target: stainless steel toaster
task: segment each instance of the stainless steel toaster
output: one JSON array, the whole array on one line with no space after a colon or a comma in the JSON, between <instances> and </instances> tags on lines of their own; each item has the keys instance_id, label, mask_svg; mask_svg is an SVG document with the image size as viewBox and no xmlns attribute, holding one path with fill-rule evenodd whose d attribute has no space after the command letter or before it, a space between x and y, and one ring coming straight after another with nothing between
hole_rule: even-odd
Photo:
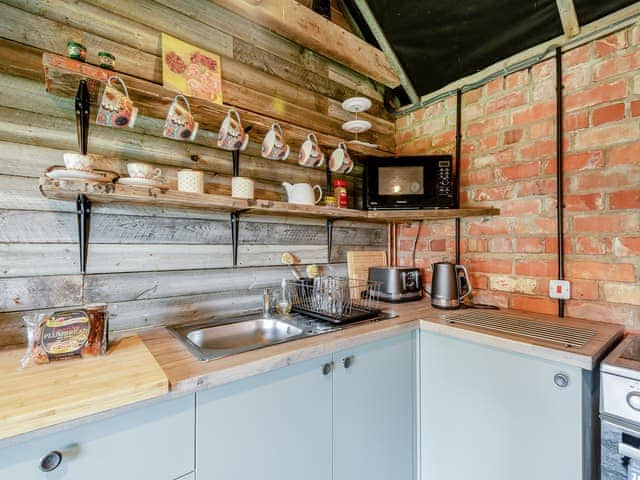
<instances>
[{"instance_id":1,"label":"stainless steel toaster","mask_svg":"<svg viewBox=\"0 0 640 480\"><path fill-rule=\"evenodd\" d=\"M420 269L411 267L369 267L368 281L373 281L380 282L380 300L387 302L404 302L420 300L423 296L423 290L421 278Z\"/></svg>"}]
</instances>

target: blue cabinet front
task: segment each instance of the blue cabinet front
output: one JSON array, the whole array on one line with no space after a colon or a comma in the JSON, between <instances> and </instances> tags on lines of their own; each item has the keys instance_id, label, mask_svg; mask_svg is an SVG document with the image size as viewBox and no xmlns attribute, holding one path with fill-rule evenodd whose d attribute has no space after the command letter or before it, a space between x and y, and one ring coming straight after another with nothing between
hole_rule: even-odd
<instances>
[{"instance_id":1,"label":"blue cabinet front","mask_svg":"<svg viewBox=\"0 0 640 480\"><path fill-rule=\"evenodd\" d=\"M197 454L196 459L198 480L331 480L331 418L332 414L331 383L331 372L323 371L324 366L331 363L331 356L326 356L270 372L197 394Z\"/></svg>"}]
</instances>

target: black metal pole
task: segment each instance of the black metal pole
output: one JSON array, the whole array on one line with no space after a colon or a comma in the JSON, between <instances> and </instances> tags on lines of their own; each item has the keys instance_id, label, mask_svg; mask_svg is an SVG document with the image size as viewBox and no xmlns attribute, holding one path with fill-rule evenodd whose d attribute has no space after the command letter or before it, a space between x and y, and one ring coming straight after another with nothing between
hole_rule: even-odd
<instances>
[{"instance_id":1,"label":"black metal pole","mask_svg":"<svg viewBox=\"0 0 640 480\"><path fill-rule=\"evenodd\" d=\"M564 280L564 254L563 197L563 97L562 70L562 52L559 46L555 51L556 81L556 161L557 211L557 238L558 260L558 280ZM565 304L564 299L558 299L558 315L564 318Z\"/></svg>"},{"instance_id":2,"label":"black metal pole","mask_svg":"<svg viewBox=\"0 0 640 480\"><path fill-rule=\"evenodd\" d=\"M83 194L78 194L76 201L77 212L78 234L79 246L80 268L81 273L85 275L88 256L88 251L90 231L91 203L87 196Z\"/></svg>"},{"instance_id":3,"label":"black metal pole","mask_svg":"<svg viewBox=\"0 0 640 480\"><path fill-rule=\"evenodd\" d=\"M461 154L462 128L462 93L461 89L458 89L456 95L456 123L455 170L455 207L459 209L460 201L460 158ZM461 222L459 217L455 217L455 263L460 264L460 258L461 226Z\"/></svg>"}]
</instances>

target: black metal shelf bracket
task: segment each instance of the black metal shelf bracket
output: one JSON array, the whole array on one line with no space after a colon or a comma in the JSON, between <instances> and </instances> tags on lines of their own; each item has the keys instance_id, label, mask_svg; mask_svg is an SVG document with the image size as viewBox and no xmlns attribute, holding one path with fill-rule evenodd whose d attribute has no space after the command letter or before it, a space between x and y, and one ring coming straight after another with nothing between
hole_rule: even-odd
<instances>
[{"instance_id":1,"label":"black metal shelf bracket","mask_svg":"<svg viewBox=\"0 0 640 480\"><path fill-rule=\"evenodd\" d=\"M232 212L230 215L231 228L232 242L232 249L233 267L236 267L238 263L238 245L239 223L239 216L240 216L238 212Z\"/></svg>"},{"instance_id":2,"label":"black metal shelf bracket","mask_svg":"<svg viewBox=\"0 0 640 480\"><path fill-rule=\"evenodd\" d=\"M333 235L334 219L328 218L326 222L327 230L327 263L331 263L332 255L333 239Z\"/></svg>"},{"instance_id":3,"label":"black metal shelf bracket","mask_svg":"<svg viewBox=\"0 0 640 480\"><path fill-rule=\"evenodd\" d=\"M80 263L80 270L82 274L86 274L86 270L88 255L88 251L90 231L91 209L91 203L87 196L83 194L78 194L76 201L78 230L79 249Z\"/></svg>"}]
</instances>

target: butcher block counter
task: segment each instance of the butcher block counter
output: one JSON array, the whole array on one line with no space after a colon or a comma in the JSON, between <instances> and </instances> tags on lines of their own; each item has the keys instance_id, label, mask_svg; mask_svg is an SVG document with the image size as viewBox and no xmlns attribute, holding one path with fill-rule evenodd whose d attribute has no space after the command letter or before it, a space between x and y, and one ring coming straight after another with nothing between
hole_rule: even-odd
<instances>
[{"instance_id":1,"label":"butcher block counter","mask_svg":"<svg viewBox=\"0 0 640 480\"><path fill-rule=\"evenodd\" d=\"M198 361L178 339L163 326L139 332L140 341L137 336L124 339L102 359L73 361L16 371L20 356L17 351L0 352L0 363L5 381L2 386L0 417L3 427L0 431L0 447L11 437L65 422L83 421L103 411L103 415L116 414L146 399L181 395L213 387L363 344L419 329L463 339L552 361L573 365L586 370L592 370L599 360L623 335L622 327L615 324L501 310L500 313L523 319L531 319L552 327L560 325L592 331L590 338L579 348L451 322L468 310L448 311L434 309L425 301L385 306L384 311L396 314L395 318L360 324L338 331L306 338L205 362ZM131 358L121 354L128 349ZM125 360L121 366L116 363Z\"/></svg>"}]
</instances>

